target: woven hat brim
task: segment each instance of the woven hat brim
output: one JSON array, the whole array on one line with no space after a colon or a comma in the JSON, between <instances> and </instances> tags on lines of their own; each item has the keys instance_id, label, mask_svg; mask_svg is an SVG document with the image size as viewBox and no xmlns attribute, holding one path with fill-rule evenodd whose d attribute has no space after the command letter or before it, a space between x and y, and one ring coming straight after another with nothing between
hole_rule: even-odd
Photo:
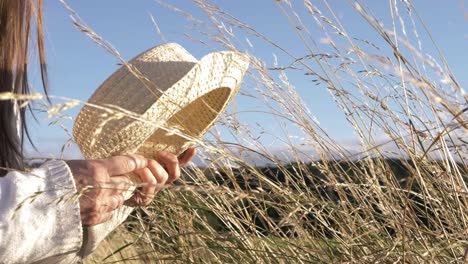
<instances>
[{"instance_id":1,"label":"woven hat brim","mask_svg":"<svg viewBox=\"0 0 468 264\"><path fill-rule=\"evenodd\" d=\"M191 80L189 84L190 88L183 88L179 89L175 88L169 89L158 102L168 102L177 101L177 104L171 104L163 106L159 104L155 104L154 109L167 109L167 113L171 113L165 124L166 129L156 129L152 134L136 152L150 157L155 150L165 150L178 155L195 142L190 139L198 139L204 135L213 125L220 115L238 92L243 77L248 67L248 61L245 55L234 52L216 52L203 57L200 61L175 87L180 84L183 86L185 80ZM151 109L148 113L152 114Z\"/></svg>"}]
</instances>

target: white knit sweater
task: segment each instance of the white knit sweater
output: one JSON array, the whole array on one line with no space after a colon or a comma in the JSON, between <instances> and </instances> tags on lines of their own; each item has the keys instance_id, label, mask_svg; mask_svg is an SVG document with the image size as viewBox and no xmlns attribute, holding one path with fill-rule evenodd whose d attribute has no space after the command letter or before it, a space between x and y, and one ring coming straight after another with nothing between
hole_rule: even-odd
<instances>
[{"instance_id":1,"label":"white knit sweater","mask_svg":"<svg viewBox=\"0 0 468 264\"><path fill-rule=\"evenodd\" d=\"M92 253L103 239L113 230L126 219L126 218L133 209L125 206L115 211L113 219L105 223L88 228L83 228L81 223L79 203L77 197L77 192L70 169L64 161L54 160L45 163L39 168L27 173L13 171L0 178L0 263L76 263L86 256Z\"/></svg>"}]
</instances>

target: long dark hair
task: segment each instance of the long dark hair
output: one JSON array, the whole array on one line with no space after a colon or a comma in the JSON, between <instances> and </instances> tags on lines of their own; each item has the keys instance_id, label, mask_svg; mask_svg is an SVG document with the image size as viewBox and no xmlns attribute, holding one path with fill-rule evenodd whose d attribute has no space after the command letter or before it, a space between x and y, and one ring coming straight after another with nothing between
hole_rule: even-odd
<instances>
[{"instance_id":1,"label":"long dark hair","mask_svg":"<svg viewBox=\"0 0 468 264\"><path fill-rule=\"evenodd\" d=\"M7 92L11 92L15 94L28 94L30 91L28 81L28 55L30 40L30 36L32 24L34 24L36 29L36 47L38 51L44 92L46 92L46 70L42 23L42 0L0 0L0 93ZM0 100L0 176L4 176L9 169L20 170L24 170L24 138L30 139L26 124L26 110L24 107L19 109L20 100ZM18 115L19 115L21 122L17 123Z\"/></svg>"}]
</instances>

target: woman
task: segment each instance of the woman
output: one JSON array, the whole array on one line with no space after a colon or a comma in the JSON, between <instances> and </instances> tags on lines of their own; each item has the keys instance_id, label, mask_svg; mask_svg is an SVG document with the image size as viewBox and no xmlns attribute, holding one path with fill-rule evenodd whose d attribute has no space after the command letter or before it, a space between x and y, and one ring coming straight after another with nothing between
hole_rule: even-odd
<instances>
[{"instance_id":1,"label":"woman","mask_svg":"<svg viewBox=\"0 0 468 264\"><path fill-rule=\"evenodd\" d=\"M171 183L180 176L180 167L189 161L195 154L194 149L188 149L180 159L167 152L155 152L155 160L149 160L137 155L116 156L100 160L48 161L38 168L25 173L23 145L25 137L29 139L25 118L25 108L20 108L21 101L9 99L0 101L0 263L73 263L90 254L106 236L127 217L131 209L124 204L124 193L129 187L130 181L124 175L131 173L137 174L143 183L149 183L132 196L125 204L133 206L144 206L149 204L157 191L156 184ZM0 93L28 94L28 55L31 31L35 31L38 52L44 91L47 95L46 81L47 73L45 58L42 24L42 0L0 0ZM36 30L31 30L31 19L34 19Z\"/></svg>"}]
</instances>

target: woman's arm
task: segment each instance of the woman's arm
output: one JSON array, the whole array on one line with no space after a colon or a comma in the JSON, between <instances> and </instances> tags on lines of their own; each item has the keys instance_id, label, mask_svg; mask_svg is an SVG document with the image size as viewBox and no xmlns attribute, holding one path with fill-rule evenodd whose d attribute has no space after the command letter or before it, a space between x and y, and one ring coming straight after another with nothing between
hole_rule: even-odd
<instances>
[{"instance_id":1,"label":"woman's arm","mask_svg":"<svg viewBox=\"0 0 468 264\"><path fill-rule=\"evenodd\" d=\"M0 256L2 256L2 263L26 263L44 260L55 256L56 260L67 259L72 262L82 245L82 231L79 202L76 198L76 189L70 169L65 162L56 160L47 162L40 167L28 173L13 171L0 178Z\"/></svg>"}]
</instances>

